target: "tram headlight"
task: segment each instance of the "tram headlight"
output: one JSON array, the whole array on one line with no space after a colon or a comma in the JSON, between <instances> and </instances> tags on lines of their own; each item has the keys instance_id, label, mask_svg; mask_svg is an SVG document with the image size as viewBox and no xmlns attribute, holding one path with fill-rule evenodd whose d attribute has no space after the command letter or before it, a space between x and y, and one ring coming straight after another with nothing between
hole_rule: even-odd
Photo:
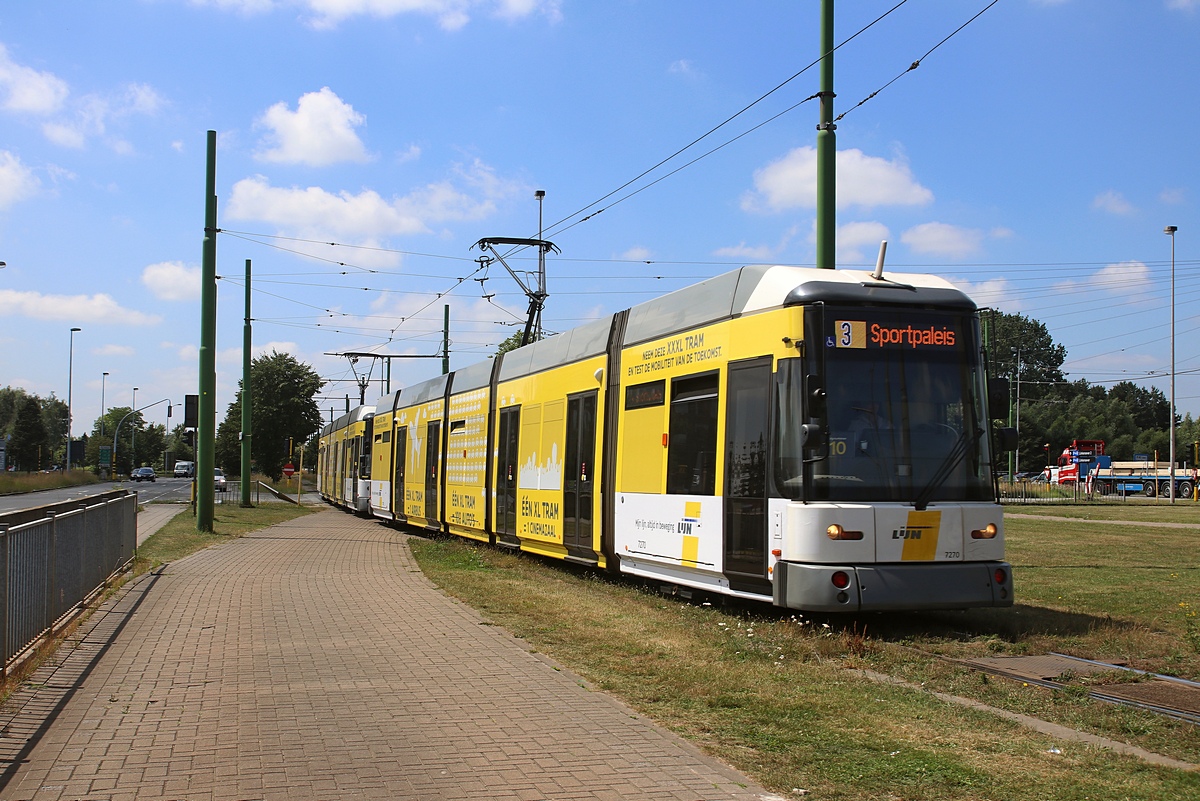
<instances>
[{"instance_id":1,"label":"tram headlight","mask_svg":"<svg viewBox=\"0 0 1200 801\"><path fill-rule=\"evenodd\" d=\"M838 541L857 540L862 540L864 535L862 531L851 531L838 524L832 524L827 527L827 536L832 540Z\"/></svg>"},{"instance_id":2,"label":"tram headlight","mask_svg":"<svg viewBox=\"0 0 1200 801\"><path fill-rule=\"evenodd\" d=\"M999 530L998 526L994 523L988 523L985 527L971 531L971 535L972 539L991 539L995 538Z\"/></svg>"}]
</instances>

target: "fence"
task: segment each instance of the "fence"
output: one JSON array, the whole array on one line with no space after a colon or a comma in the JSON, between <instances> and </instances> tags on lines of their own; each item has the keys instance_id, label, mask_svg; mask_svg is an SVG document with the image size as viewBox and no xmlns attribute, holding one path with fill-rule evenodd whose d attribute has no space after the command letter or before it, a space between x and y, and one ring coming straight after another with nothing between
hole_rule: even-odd
<instances>
[{"instance_id":1,"label":"fence","mask_svg":"<svg viewBox=\"0 0 1200 801\"><path fill-rule=\"evenodd\" d=\"M1059 485L1040 481L1002 481L998 484L1002 504L1124 504L1148 504L1169 502L1169 495L1140 489L1141 484L1131 485L1117 484L1113 486L1105 486L1072 483ZM1186 496L1180 495L1176 500L1192 502L1193 496L1190 491ZM1135 492L1133 485L1138 487Z\"/></svg>"},{"instance_id":2,"label":"fence","mask_svg":"<svg viewBox=\"0 0 1200 801\"><path fill-rule=\"evenodd\" d=\"M15 524L0 522L0 637L3 648L2 672L6 674L10 663L58 625L106 583L110 577L127 567L135 555L137 495L127 494L115 497L93 498L85 502L47 507L41 519Z\"/></svg>"}]
</instances>

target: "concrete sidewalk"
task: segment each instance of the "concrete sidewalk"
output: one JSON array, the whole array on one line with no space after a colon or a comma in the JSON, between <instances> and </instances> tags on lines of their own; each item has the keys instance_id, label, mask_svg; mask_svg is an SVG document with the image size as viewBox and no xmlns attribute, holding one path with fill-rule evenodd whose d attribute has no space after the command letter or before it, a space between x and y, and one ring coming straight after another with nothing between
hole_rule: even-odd
<instances>
[{"instance_id":1,"label":"concrete sidewalk","mask_svg":"<svg viewBox=\"0 0 1200 801\"><path fill-rule=\"evenodd\" d=\"M141 578L92 617L90 633L82 635L6 709L0 724L0 799L681 799L760 799L773 797L744 777L583 682L434 587L416 567L403 534L343 513L325 510L203 551Z\"/></svg>"},{"instance_id":2,"label":"concrete sidewalk","mask_svg":"<svg viewBox=\"0 0 1200 801\"><path fill-rule=\"evenodd\" d=\"M177 515L186 511L190 513L190 505L173 503L155 503L143 506L137 517L137 545L143 544L147 538L155 533Z\"/></svg>"}]
</instances>

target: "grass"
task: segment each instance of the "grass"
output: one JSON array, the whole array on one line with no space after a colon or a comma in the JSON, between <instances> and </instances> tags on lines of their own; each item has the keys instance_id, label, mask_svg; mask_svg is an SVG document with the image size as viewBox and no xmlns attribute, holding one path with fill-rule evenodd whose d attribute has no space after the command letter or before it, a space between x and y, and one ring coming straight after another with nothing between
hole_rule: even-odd
<instances>
[{"instance_id":1,"label":"grass","mask_svg":"<svg viewBox=\"0 0 1200 801\"><path fill-rule=\"evenodd\" d=\"M20 493L100 483L95 474L85 470L72 470L67 472L59 471L43 473L39 472L35 473L5 472L0 473L0 495L5 494Z\"/></svg>"},{"instance_id":2,"label":"grass","mask_svg":"<svg viewBox=\"0 0 1200 801\"><path fill-rule=\"evenodd\" d=\"M176 516L139 546L135 574L139 574L167 562L175 561L199 550L283 522L311 513L312 509L279 503L265 503L253 508L243 508L235 504L220 504L214 508L214 533L196 531L194 517L186 511Z\"/></svg>"},{"instance_id":3,"label":"grass","mask_svg":"<svg viewBox=\"0 0 1200 801\"><path fill-rule=\"evenodd\" d=\"M411 541L423 570L443 588L591 682L786 796L799 787L812 797L846 799L967 799L1200 798L1200 775L1150 766L1136 759L1047 737L990 714L939 701L928 690L950 693L1135 745L1185 761L1200 763L1200 736L1195 727L1141 711L1088 699L1087 690L1105 679L1064 676L1061 689L1050 690L987 676L928 653L954 658L1057 651L1094 659L1121 658L1146 669L1200 678L1196 620L1186 615L1200 605L1194 531L1016 519L1007 528L1019 605L1011 609L952 613L813 618L762 607L712 606L664 598L649 589L525 556L451 540ZM859 670L883 673L923 687L917 690L870 681Z\"/></svg>"},{"instance_id":4,"label":"grass","mask_svg":"<svg viewBox=\"0 0 1200 801\"><path fill-rule=\"evenodd\" d=\"M1177 500L1173 506L1165 499L1132 498L1127 501L1101 504L1032 504L1006 507L1006 513L1021 515L1035 515L1045 517L1066 517L1085 520L1105 521L1153 522L1189 525L1200 529L1200 504L1189 500Z\"/></svg>"}]
</instances>

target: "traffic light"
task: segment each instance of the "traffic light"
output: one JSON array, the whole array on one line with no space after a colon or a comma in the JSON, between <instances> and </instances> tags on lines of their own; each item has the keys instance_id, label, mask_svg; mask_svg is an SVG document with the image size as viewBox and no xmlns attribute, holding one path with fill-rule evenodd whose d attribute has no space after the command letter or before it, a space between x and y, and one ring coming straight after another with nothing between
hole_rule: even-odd
<instances>
[{"instance_id":1,"label":"traffic light","mask_svg":"<svg viewBox=\"0 0 1200 801\"><path fill-rule=\"evenodd\" d=\"M198 425L198 395L185 395L184 414L184 428L196 428Z\"/></svg>"},{"instance_id":2,"label":"traffic light","mask_svg":"<svg viewBox=\"0 0 1200 801\"><path fill-rule=\"evenodd\" d=\"M185 430L183 433L183 440L186 445L190 447L194 447L195 441L195 431Z\"/></svg>"}]
</instances>

